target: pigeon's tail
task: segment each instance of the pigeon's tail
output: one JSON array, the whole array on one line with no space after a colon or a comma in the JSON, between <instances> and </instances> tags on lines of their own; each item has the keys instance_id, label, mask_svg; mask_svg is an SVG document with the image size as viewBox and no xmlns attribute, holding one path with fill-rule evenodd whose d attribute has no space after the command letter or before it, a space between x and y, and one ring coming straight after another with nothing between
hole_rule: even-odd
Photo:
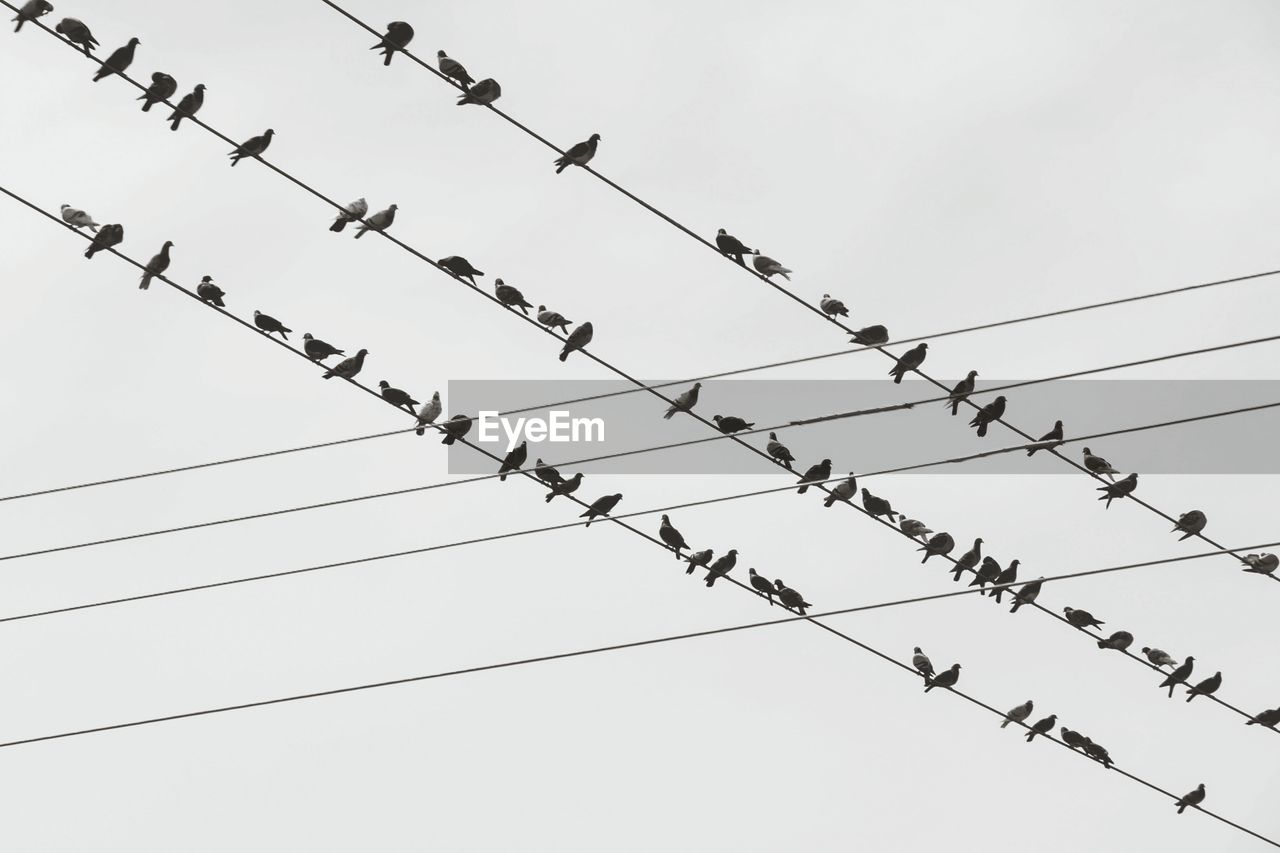
<instances>
[{"instance_id":1,"label":"pigeon's tail","mask_svg":"<svg viewBox=\"0 0 1280 853\"><path fill-rule=\"evenodd\" d=\"M97 250L97 247L91 244L87 249L84 255L87 259L91 259ZM1252 571L1251 569L1247 569L1244 571Z\"/></svg>"},{"instance_id":2,"label":"pigeon's tail","mask_svg":"<svg viewBox=\"0 0 1280 853\"><path fill-rule=\"evenodd\" d=\"M222 298L220 296L216 297L213 297L210 301L216 306L220 308L225 308L225 304Z\"/></svg>"},{"instance_id":3,"label":"pigeon's tail","mask_svg":"<svg viewBox=\"0 0 1280 853\"><path fill-rule=\"evenodd\" d=\"M25 23L25 19L21 15L17 15L13 20L17 22L14 31L16 33L20 31Z\"/></svg>"},{"instance_id":4,"label":"pigeon's tail","mask_svg":"<svg viewBox=\"0 0 1280 853\"><path fill-rule=\"evenodd\" d=\"M810 486L806 485L801 485L797 490L797 494L805 494Z\"/></svg>"},{"instance_id":5,"label":"pigeon's tail","mask_svg":"<svg viewBox=\"0 0 1280 853\"><path fill-rule=\"evenodd\" d=\"M977 433L978 437L985 437L987 433L987 429L988 425L985 422L978 425Z\"/></svg>"},{"instance_id":6,"label":"pigeon's tail","mask_svg":"<svg viewBox=\"0 0 1280 853\"><path fill-rule=\"evenodd\" d=\"M824 501L824 507L831 507L836 500L836 496L833 494L829 494L827 498Z\"/></svg>"},{"instance_id":7,"label":"pigeon's tail","mask_svg":"<svg viewBox=\"0 0 1280 853\"><path fill-rule=\"evenodd\" d=\"M708 574L708 575L705 581L706 586L709 588L713 587L714 584L717 577L715 574Z\"/></svg>"},{"instance_id":8,"label":"pigeon's tail","mask_svg":"<svg viewBox=\"0 0 1280 853\"><path fill-rule=\"evenodd\" d=\"M506 473L502 473L499 477L500 482L505 482L507 476Z\"/></svg>"},{"instance_id":9,"label":"pigeon's tail","mask_svg":"<svg viewBox=\"0 0 1280 853\"><path fill-rule=\"evenodd\" d=\"M234 167L240 160L242 156L238 152L231 155L231 166Z\"/></svg>"},{"instance_id":10,"label":"pigeon's tail","mask_svg":"<svg viewBox=\"0 0 1280 853\"><path fill-rule=\"evenodd\" d=\"M569 354L569 350L566 346L560 353L559 356L559 360L562 362L566 362Z\"/></svg>"},{"instance_id":11,"label":"pigeon's tail","mask_svg":"<svg viewBox=\"0 0 1280 853\"><path fill-rule=\"evenodd\" d=\"M355 235L355 239L359 239L368 231L367 227L362 226Z\"/></svg>"},{"instance_id":12,"label":"pigeon's tail","mask_svg":"<svg viewBox=\"0 0 1280 853\"><path fill-rule=\"evenodd\" d=\"M111 72L107 67L103 66L95 73L92 79L92 82L97 82L109 75Z\"/></svg>"},{"instance_id":13,"label":"pigeon's tail","mask_svg":"<svg viewBox=\"0 0 1280 853\"><path fill-rule=\"evenodd\" d=\"M1183 802L1179 801L1177 811L1178 814L1182 814L1185 810L1187 808L1187 804Z\"/></svg>"},{"instance_id":14,"label":"pigeon's tail","mask_svg":"<svg viewBox=\"0 0 1280 853\"><path fill-rule=\"evenodd\" d=\"M182 120L182 116L178 115L171 117L171 131L177 131Z\"/></svg>"},{"instance_id":15,"label":"pigeon's tail","mask_svg":"<svg viewBox=\"0 0 1280 853\"><path fill-rule=\"evenodd\" d=\"M555 161L557 165L556 174L558 174L564 171L571 162L565 157L561 157Z\"/></svg>"},{"instance_id":16,"label":"pigeon's tail","mask_svg":"<svg viewBox=\"0 0 1280 853\"><path fill-rule=\"evenodd\" d=\"M144 273L140 281L139 289L148 290L152 277L150 273Z\"/></svg>"},{"instance_id":17,"label":"pigeon's tail","mask_svg":"<svg viewBox=\"0 0 1280 853\"><path fill-rule=\"evenodd\" d=\"M663 417L666 419L671 419L673 416L676 410L673 406L666 411Z\"/></svg>"},{"instance_id":18,"label":"pigeon's tail","mask_svg":"<svg viewBox=\"0 0 1280 853\"><path fill-rule=\"evenodd\" d=\"M344 217L338 217L330 227L331 232L342 232L345 228L349 220Z\"/></svg>"},{"instance_id":19,"label":"pigeon's tail","mask_svg":"<svg viewBox=\"0 0 1280 853\"><path fill-rule=\"evenodd\" d=\"M1002 729L1008 726L1012 722L1012 718L1007 718L1000 724Z\"/></svg>"},{"instance_id":20,"label":"pigeon's tail","mask_svg":"<svg viewBox=\"0 0 1280 853\"><path fill-rule=\"evenodd\" d=\"M897 371L893 371L894 379L894 384L900 384L902 381L904 373Z\"/></svg>"},{"instance_id":21,"label":"pigeon's tail","mask_svg":"<svg viewBox=\"0 0 1280 853\"><path fill-rule=\"evenodd\" d=\"M994 589L990 591L990 595L994 598L997 603L1002 603L1002 594L1004 591L1003 587L999 589Z\"/></svg>"}]
</instances>

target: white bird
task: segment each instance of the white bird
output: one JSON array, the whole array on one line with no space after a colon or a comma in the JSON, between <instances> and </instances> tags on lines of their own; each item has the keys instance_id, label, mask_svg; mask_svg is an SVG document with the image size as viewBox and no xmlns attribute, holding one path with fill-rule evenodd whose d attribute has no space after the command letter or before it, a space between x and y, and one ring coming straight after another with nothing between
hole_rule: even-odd
<instances>
[{"instance_id":1,"label":"white bird","mask_svg":"<svg viewBox=\"0 0 1280 853\"><path fill-rule=\"evenodd\" d=\"M443 49L437 52L439 70L447 77L456 81L464 90L469 88L476 81L469 74L461 63L449 57Z\"/></svg>"},{"instance_id":2,"label":"white bird","mask_svg":"<svg viewBox=\"0 0 1280 853\"><path fill-rule=\"evenodd\" d=\"M470 88L458 101L459 106L468 104L487 105L498 99L501 95L501 87L493 78L487 78L480 81Z\"/></svg>"},{"instance_id":3,"label":"white bird","mask_svg":"<svg viewBox=\"0 0 1280 853\"><path fill-rule=\"evenodd\" d=\"M830 296L830 294L824 294L819 304L822 311L829 317L840 316L849 316L848 309L841 300Z\"/></svg>"},{"instance_id":4,"label":"white bird","mask_svg":"<svg viewBox=\"0 0 1280 853\"><path fill-rule=\"evenodd\" d=\"M1083 448L1084 464L1087 470L1095 474L1106 476L1113 482L1116 480L1113 475L1121 473L1109 464L1107 460L1101 457L1093 455L1089 447Z\"/></svg>"},{"instance_id":5,"label":"white bird","mask_svg":"<svg viewBox=\"0 0 1280 853\"><path fill-rule=\"evenodd\" d=\"M330 227L331 232L342 232L348 223L362 219L368 211L369 206L365 198L361 197L345 206Z\"/></svg>"},{"instance_id":6,"label":"white bird","mask_svg":"<svg viewBox=\"0 0 1280 853\"><path fill-rule=\"evenodd\" d=\"M86 227L92 232L96 232L99 226L88 213L83 210L74 208L67 204L61 205L61 215L63 220L77 229Z\"/></svg>"},{"instance_id":7,"label":"white bird","mask_svg":"<svg viewBox=\"0 0 1280 853\"><path fill-rule=\"evenodd\" d=\"M434 423L442 412L442 405L439 391L435 391L430 401L422 404L417 416L418 428L415 433L420 436L424 435L426 425Z\"/></svg>"},{"instance_id":8,"label":"white bird","mask_svg":"<svg viewBox=\"0 0 1280 853\"><path fill-rule=\"evenodd\" d=\"M753 252L753 264L756 270L768 278L776 274L780 275L785 279L789 281L789 274L794 271L786 268L780 263L773 259L760 253L758 249Z\"/></svg>"},{"instance_id":9,"label":"white bird","mask_svg":"<svg viewBox=\"0 0 1280 853\"><path fill-rule=\"evenodd\" d=\"M358 239L370 230L379 231L383 231L391 225L394 221L397 208L397 204L392 204L388 208L378 212L366 220L366 224L362 224L354 237Z\"/></svg>"},{"instance_id":10,"label":"white bird","mask_svg":"<svg viewBox=\"0 0 1280 853\"><path fill-rule=\"evenodd\" d=\"M927 539L928 535L933 533L934 531L928 528L923 522L913 519L904 518L900 522L899 526L902 532L912 537L918 537L923 540Z\"/></svg>"}]
</instances>

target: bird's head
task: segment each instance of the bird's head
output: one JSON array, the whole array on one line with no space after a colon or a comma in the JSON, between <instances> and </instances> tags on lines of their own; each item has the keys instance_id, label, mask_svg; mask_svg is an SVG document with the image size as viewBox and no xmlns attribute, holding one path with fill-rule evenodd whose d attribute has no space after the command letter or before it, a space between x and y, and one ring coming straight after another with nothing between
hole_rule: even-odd
<instances>
[{"instance_id":1,"label":"bird's head","mask_svg":"<svg viewBox=\"0 0 1280 853\"><path fill-rule=\"evenodd\" d=\"M736 556L739 552L735 549L730 549L727 553L728 556Z\"/></svg>"},{"instance_id":2,"label":"bird's head","mask_svg":"<svg viewBox=\"0 0 1280 853\"><path fill-rule=\"evenodd\" d=\"M693 388L695 389L699 389L703 386L701 382L695 382Z\"/></svg>"},{"instance_id":3,"label":"bird's head","mask_svg":"<svg viewBox=\"0 0 1280 853\"><path fill-rule=\"evenodd\" d=\"M831 460L829 459L823 459L821 464L824 466L829 467L831 464Z\"/></svg>"},{"instance_id":4,"label":"bird's head","mask_svg":"<svg viewBox=\"0 0 1280 853\"><path fill-rule=\"evenodd\" d=\"M171 241L166 241L163 246L163 249L173 248L175 244Z\"/></svg>"},{"instance_id":5,"label":"bird's head","mask_svg":"<svg viewBox=\"0 0 1280 853\"><path fill-rule=\"evenodd\" d=\"M440 401L440 395L438 391L433 393L432 400L437 403Z\"/></svg>"},{"instance_id":6,"label":"bird's head","mask_svg":"<svg viewBox=\"0 0 1280 853\"><path fill-rule=\"evenodd\" d=\"M727 236L727 232L725 228L721 228L716 232L720 236Z\"/></svg>"},{"instance_id":7,"label":"bird's head","mask_svg":"<svg viewBox=\"0 0 1280 853\"><path fill-rule=\"evenodd\" d=\"M785 585L782 579L778 578L774 582L775 587L780 590L785 588Z\"/></svg>"},{"instance_id":8,"label":"bird's head","mask_svg":"<svg viewBox=\"0 0 1280 853\"><path fill-rule=\"evenodd\" d=\"M198 84L194 87L194 91L201 93L203 93L207 88L205 84L201 83L202 84Z\"/></svg>"},{"instance_id":9,"label":"bird's head","mask_svg":"<svg viewBox=\"0 0 1280 853\"><path fill-rule=\"evenodd\" d=\"M442 59L446 57L447 53L443 50L438 50L437 53L437 57Z\"/></svg>"},{"instance_id":10,"label":"bird's head","mask_svg":"<svg viewBox=\"0 0 1280 853\"><path fill-rule=\"evenodd\" d=\"M952 671L957 673L960 671L961 667L960 663L955 663L951 668Z\"/></svg>"},{"instance_id":11,"label":"bird's head","mask_svg":"<svg viewBox=\"0 0 1280 853\"><path fill-rule=\"evenodd\" d=\"M588 140L592 142L597 142L601 140L601 135L597 133L593 133Z\"/></svg>"},{"instance_id":12,"label":"bird's head","mask_svg":"<svg viewBox=\"0 0 1280 853\"><path fill-rule=\"evenodd\" d=\"M135 47L140 45L140 40L136 37L130 38L129 45L131 47Z\"/></svg>"},{"instance_id":13,"label":"bird's head","mask_svg":"<svg viewBox=\"0 0 1280 853\"><path fill-rule=\"evenodd\" d=\"M395 211L398 209L398 205L394 203L390 205L389 206L388 210L391 211Z\"/></svg>"},{"instance_id":14,"label":"bird's head","mask_svg":"<svg viewBox=\"0 0 1280 853\"><path fill-rule=\"evenodd\" d=\"M303 336L304 341L305 340L312 340L313 336L309 332L305 332Z\"/></svg>"},{"instance_id":15,"label":"bird's head","mask_svg":"<svg viewBox=\"0 0 1280 853\"><path fill-rule=\"evenodd\" d=\"M663 523L670 523L669 520L669 516L666 514L662 514L661 519Z\"/></svg>"},{"instance_id":16,"label":"bird's head","mask_svg":"<svg viewBox=\"0 0 1280 853\"><path fill-rule=\"evenodd\" d=\"M390 388L389 383L385 380L380 380L378 384L380 388L385 389Z\"/></svg>"},{"instance_id":17,"label":"bird's head","mask_svg":"<svg viewBox=\"0 0 1280 853\"><path fill-rule=\"evenodd\" d=\"M496 278L494 282L496 288L504 286L504 282L502 278Z\"/></svg>"},{"instance_id":18,"label":"bird's head","mask_svg":"<svg viewBox=\"0 0 1280 853\"><path fill-rule=\"evenodd\" d=\"M265 132L264 136L268 138L272 137L275 132L274 130L269 128Z\"/></svg>"},{"instance_id":19,"label":"bird's head","mask_svg":"<svg viewBox=\"0 0 1280 853\"><path fill-rule=\"evenodd\" d=\"M358 357L366 357L370 352L366 349L360 349L357 354Z\"/></svg>"},{"instance_id":20,"label":"bird's head","mask_svg":"<svg viewBox=\"0 0 1280 853\"><path fill-rule=\"evenodd\" d=\"M914 647L914 653L917 654L923 654L922 651L921 647Z\"/></svg>"},{"instance_id":21,"label":"bird's head","mask_svg":"<svg viewBox=\"0 0 1280 853\"><path fill-rule=\"evenodd\" d=\"M970 370L967 377L971 380L978 376L978 371L974 370Z\"/></svg>"},{"instance_id":22,"label":"bird's head","mask_svg":"<svg viewBox=\"0 0 1280 853\"><path fill-rule=\"evenodd\" d=\"M543 312L546 310L546 306L540 304L537 309L539 313Z\"/></svg>"}]
</instances>

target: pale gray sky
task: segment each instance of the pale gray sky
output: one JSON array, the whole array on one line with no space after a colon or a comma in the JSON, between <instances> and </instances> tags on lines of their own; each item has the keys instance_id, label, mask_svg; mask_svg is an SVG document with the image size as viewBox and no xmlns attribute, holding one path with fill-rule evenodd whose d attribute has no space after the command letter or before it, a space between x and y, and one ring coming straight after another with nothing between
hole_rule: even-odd
<instances>
[{"instance_id":1,"label":"pale gray sky","mask_svg":"<svg viewBox=\"0 0 1280 853\"><path fill-rule=\"evenodd\" d=\"M503 85L502 107L564 145L601 132L599 169L707 235L722 226L793 268L797 293L841 295L858 326L881 321L901 336L1275 267L1277 9L1266 3L544 3L432 4L351 0L350 9L373 22L412 21L420 55L442 49ZM0 777L7 846L17 850L616 850L935 849L944 843L998 850L1252 850L1260 845L1053 746L1030 744L984 715L803 624L5 750ZM209 90L203 118L239 140L275 128L272 159L333 197L400 204L395 233L436 257L456 253L597 331L593 350L636 375L670 378L839 348L840 336L576 169L555 176L549 152L403 60L383 68L366 35L315 0L200 5L141 0L54 2L90 24L106 52L138 35L137 76L159 69ZM597 527L0 627L1 740L777 616L730 588L709 591L635 536ZM372 350L364 375L424 394L463 378L604 378L586 358L559 364L553 345L384 241L329 234L330 211L255 162L228 170L225 146L193 126L174 133L119 79L90 83L93 66L31 27L3 43L5 185L54 210L64 201L126 226L125 251L144 260L173 239L172 277L190 285L211 273L244 317L257 308L340 346ZM10 410L1 460L5 493L394 428L391 414L162 287L139 293L136 272L108 255L85 262L79 242L7 200L0 205L10 291L1 323L11 367L0 378ZM1002 708L1028 699L1108 746L1119 765L1179 792L1207 782L1211 808L1274 836L1278 739L1208 703L1165 700L1152 676L1033 612L1013 617L978 598L834 619L833 624L899 657L922 644L937 663L964 662L963 687ZM4 615L568 521L570 508L512 480L3 564ZM6 553L439 480L447 475L442 447L410 437L0 506ZM1102 510L1089 481L1078 476L886 478L872 487L909 513L1039 575L1194 552L1133 504ZM1243 574L1225 557L1061 584L1040 600L1079 607L1226 678L1221 696L1252 711L1280 704L1270 645L1280 587ZM786 495L680 512L675 521L695 546L740 549L739 567L781 576L824 609L950 589L946 574L855 514ZM1265 281L938 342L927 365L936 376L1029 377L1272 333L1276 283ZM1274 477L1144 477L1142 496L1173 513L1201 507L1218 539L1234 546L1274 539ZM629 510L777 484L762 466L761 477L595 477L585 492L623 492ZM1273 347L1131 371L1126 377L1278 378ZM787 441L802 458L832 456L838 470L877 468L877 448L796 434ZM804 378L883 377L883 359L860 355L776 373ZM686 435L637 394L633 417L650 420L655 444Z\"/></svg>"}]
</instances>

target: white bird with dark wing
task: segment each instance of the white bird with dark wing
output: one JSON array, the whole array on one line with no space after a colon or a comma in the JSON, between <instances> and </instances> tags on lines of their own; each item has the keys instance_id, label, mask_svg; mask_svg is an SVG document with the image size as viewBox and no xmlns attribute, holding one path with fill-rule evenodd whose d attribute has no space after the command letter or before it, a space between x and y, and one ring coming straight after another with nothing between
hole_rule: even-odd
<instances>
[{"instance_id":1,"label":"white bird with dark wing","mask_svg":"<svg viewBox=\"0 0 1280 853\"><path fill-rule=\"evenodd\" d=\"M92 232L96 232L99 226L88 213L83 210L74 208L67 204L61 204L61 215L62 219L76 229L87 228Z\"/></svg>"},{"instance_id":2,"label":"white bird with dark wing","mask_svg":"<svg viewBox=\"0 0 1280 853\"><path fill-rule=\"evenodd\" d=\"M774 275L780 275L785 279L789 281L789 275L793 270L786 268L779 262L767 256L760 253L758 249L753 251L753 264L756 270L766 278L769 278Z\"/></svg>"}]
</instances>

